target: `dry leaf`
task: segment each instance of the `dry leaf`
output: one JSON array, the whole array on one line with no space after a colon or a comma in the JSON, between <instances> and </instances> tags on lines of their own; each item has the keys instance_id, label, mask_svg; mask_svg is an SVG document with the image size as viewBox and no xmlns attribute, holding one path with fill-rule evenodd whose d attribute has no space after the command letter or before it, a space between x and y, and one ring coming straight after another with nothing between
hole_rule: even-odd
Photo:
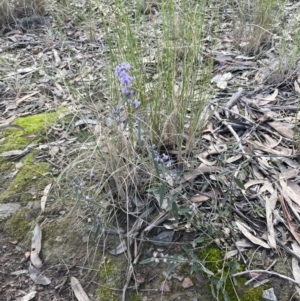
<instances>
[{"instance_id":1,"label":"dry leaf","mask_svg":"<svg viewBox=\"0 0 300 301\"><path fill-rule=\"evenodd\" d=\"M113 255L118 255L126 251L127 249L127 245L125 241L122 241L115 249L111 250L109 250L109 253Z\"/></svg>"},{"instance_id":2,"label":"dry leaf","mask_svg":"<svg viewBox=\"0 0 300 301\"><path fill-rule=\"evenodd\" d=\"M294 88L297 93L300 93L300 88L298 83L296 79L294 82Z\"/></svg>"},{"instance_id":3,"label":"dry leaf","mask_svg":"<svg viewBox=\"0 0 300 301\"><path fill-rule=\"evenodd\" d=\"M211 81L211 83L216 83L217 87L223 90L227 88L227 83L231 78L232 80L232 73L228 72L230 73L220 74L219 74L213 77Z\"/></svg>"},{"instance_id":4,"label":"dry leaf","mask_svg":"<svg viewBox=\"0 0 300 301\"><path fill-rule=\"evenodd\" d=\"M269 125L273 128L281 135L287 138L293 139L294 135L294 133L293 129L294 125L292 124L277 122L268 122L268 126Z\"/></svg>"},{"instance_id":5,"label":"dry leaf","mask_svg":"<svg viewBox=\"0 0 300 301\"><path fill-rule=\"evenodd\" d=\"M277 200L277 194L276 190L274 190L270 197L265 197L266 215L267 224L268 234L268 242L271 247L271 248L276 249L276 240L274 227L273 218L274 217L273 212L275 208Z\"/></svg>"},{"instance_id":6,"label":"dry leaf","mask_svg":"<svg viewBox=\"0 0 300 301\"><path fill-rule=\"evenodd\" d=\"M279 199L282 206L283 214L284 214L285 220L287 223L287 225L286 225L289 230L298 243L300 244L300 234L298 233L296 228L288 211L282 195L279 195Z\"/></svg>"},{"instance_id":7,"label":"dry leaf","mask_svg":"<svg viewBox=\"0 0 300 301\"><path fill-rule=\"evenodd\" d=\"M265 183L265 180L252 180L248 181L248 182L244 184L245 189L247 189L252 186L254 185L263 184Z\"/></svg>"},{"instance_id":8,"label":"dry leaf","mask_svg":"<svg viewBox=\"0 0 300 301\"><path fill-rule=\"evenodd\" d=\"M259 245L267 249L270 249L270 246L265 242L259 238L258 238L251 234L248 230L243 224L238 221L236 221L236 224L241 232L253 243L257 245Z\"/></svg>"},{"instance_id":9,"label":"dry leaf","mask_svg":"<svg viewBox=\"0 0 300 301\"><path fill-rule=\"evenodd\" d=\"M293 257L292 260L292 269L293 275L295 280L300 283L300 269L298 260ZM298 294L300 295L300 290L299 286L296 286Z\"/></svg>"},{"instance_id":10,"label":"dry leaf","mask_svg":"<svg viewBox=\"0 0 300 301\"><path fill-rule=\"evenodd\" d=\"M49 153L52 159L54 158L59 151L59 147L55 146L53 147L49 150Z\"/></svg>"},{"instance_id":11,"label":"dry leaf","mask_svg":"<svg viewBox=\"0 0 300 301\"><path fill-rule=\"evenodd\" d=\"M38 223L37 223L33 231L33 235L31 245L31 251L30 258L31 262L36 268L40 268L42 266L42 262L40 258L39 259L39 255L41 248L42 232L40 227Z\"/></svg>"},{"instance_id":12,"label":"dry leaf","mask_svg":"<svg viewBox=\"0 0 300 301\"><path fill-rule=\"evenodd\" d=\"M283 190L291 200L299 206L300 206L300 188L298 184L289 180L287 182L285 181L280 181L280 184Z\"/></svg>"},{"instance_id":13,"label":"dry leaf","mask_svg":"<svg viewBox=\"0 0 300 301\"><path fill-rule=\"evenodd\" d=\"M89 67L85 69L81 72L82 73L70 81L71 84L76 83L74 82L82 81L84 77L90 73L91 73L91 72L93 69L93 67Z\"/></svg>"},{"instance_id":14,"label":"dry leaf","mask_svg":"<svg viewBox=\"0 0 300 301\"><path fill-rule=\"evenodd\" d=\"M24 296L20 299L17 300L22 301L29 301L33 299L33 297L34 299L37 292L35 291L33 291L29 293Z\"/></svg>"},{"instance_id":15,"label":"dry leaf","mask_svg":"<svg viewBox=\"0 0 300 301\"><path fill-rule=\"evenodd\" d=\"M219 167L211 166L207 166L207 165L202 163L199 167L191 172L191 173L184 175L185 176L181 179L180 184L182 184L194 178L199 175L201 175L207 173L219 173L223 171L226 171L227 169Z\"/></svg>"},{"instance_id":16,"label":"dry leaf","mask_svg":"<svg viewBox=\"0 0 300 301\"><path fill-rule=\"evenodd\" d=\"M197 194L193 196L190 198L190 201L194 203L198 203L206 201L210 199L209 197L202 195Z\"/></svg>"},{"instance_id":17,"label":"dry leaf","mask_svg":"<svg viewBox=\"0 0 300 301\"><path fill-rule=\"evenodd\" d=\"M75 295L78 300L79 301L90 301L90 300L85 292L82 287L77 278L73 277L71 277L70 282L71 280L71 284L72 290L73 290Z\"/></svg>"},{"instance_id":18,"label":"dry leaf","mask_svg":"<svg viewBox=\"0 0 300 301\"><path fill-rule=\"evenodd\" d=\"M48 184L45 188L43 192L43 195L41 199L41 209L43 213L45 210L46 203L48 195L52 185L52 183Z\"/></svg>"},{"instance_id":19,"label":"dry leaf","mask_svg":"<svg viewBox=\"0 0 300 301\"><path fill-rule=\"evenodd\" d=\"M34 101L34 99L31 99L32 96L41 92L37 91L35 92L34 92L19 99L16 99L15 102L17 107L20 106L18 105L24 101Z\"/></svg>"},{"instance_id":20,"label":"dry leaf","mask_svg":"<svg viewBox=\"0 0 300 301\"><path fill-rule=\"evenodd\" d=\"M41 272L36 268L32 265L30 263L29 270L29 275L31 279L32 279L35 284L48 285L51 283L51 280L45 276L41 274Z\"/></svg>"},{"instance_id":21,"label":"dry leaf","mask_svg":"<svg viewBox=\"0 0 300 301\"><path fill-rule=\"evenodd\" d=\"M270 102L275 101L278 94L278 89L275 89L273 93L264 98L261 99L264 101L260 101L259 104L259 105L263 106L261 105L265 105L269 103Z\"/></svg>"}]
</instances>

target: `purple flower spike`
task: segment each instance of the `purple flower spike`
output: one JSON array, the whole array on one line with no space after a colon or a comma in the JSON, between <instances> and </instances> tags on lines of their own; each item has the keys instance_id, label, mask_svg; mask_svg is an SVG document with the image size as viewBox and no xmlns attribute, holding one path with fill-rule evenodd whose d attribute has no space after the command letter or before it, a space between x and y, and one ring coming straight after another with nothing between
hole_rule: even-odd
<instances>
[{"instance_id":1,"label":"purple flower spike","mask_svg":"<svg viewBox=\"0 0 300 301\"><path fill-rule=\"evenodd\" d=\"M127 70L127 72L130 68L131 67L129 63L126 62L122 62L124 63L121 63L120 67L123 69Z\"/></svg>"}]
</instances>

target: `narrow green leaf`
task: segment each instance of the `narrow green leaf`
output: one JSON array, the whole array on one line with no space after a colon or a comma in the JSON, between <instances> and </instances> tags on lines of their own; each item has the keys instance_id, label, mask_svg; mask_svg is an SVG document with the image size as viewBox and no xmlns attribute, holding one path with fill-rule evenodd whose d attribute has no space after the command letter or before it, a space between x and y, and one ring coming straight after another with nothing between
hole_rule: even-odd
<instances>
[{"instance_id":1,"label":"narrow green leaf","mask_svg":"<svg viewBox=\"0 0 300 301\"><path fill-rule=\"evenodd\" d=\"M166 184L167 183L163 182L160 187L159 196L159 202L160 206L162 206L165 195L166 189Z\"/></svg>"},{"instance_id":2,"label":"narrow green leaf","mask_svg":"<svg viewBox=\"0 0 300 301\"><path fill-rule=\"evenodd\" d=\"M169 276L173 270L175 266L175 263L171 263L168 267L166 272L167 276Z\"/></svg>"},{"instance_id":3,"label":"narrow green leaf","mask_svg":"<svg viewBox=\"0 0 300 301\"><path fill-rule=\"evenodd\" d=\"M139 264L148 264L152 262L152 258L150 258L142 260Z\"/></svg>"},{"instance_id":4,"label":"narrow green leaf","mask_svg":"<svg viewBox=\"0 0 300 301\"><path fill-rule=\"evenodd\" d=\"M242 190L246 190L246 189L243 184L240 180L240 179L234 177L234 180L238 187L242 189Z\"/></svg>"},{"instance_id":5,"label":"narrow green leaf","mask_svg":"<svg viewBox=\"0 0 300 301\"><path fill-rule=\"evenodd\" d=\"M172 203L172 212L174 217L176 221L177 223L178 221L178 216L179 218L178 213L178 207L176 202L174 200Z\"/></svg>"}]
</instances>

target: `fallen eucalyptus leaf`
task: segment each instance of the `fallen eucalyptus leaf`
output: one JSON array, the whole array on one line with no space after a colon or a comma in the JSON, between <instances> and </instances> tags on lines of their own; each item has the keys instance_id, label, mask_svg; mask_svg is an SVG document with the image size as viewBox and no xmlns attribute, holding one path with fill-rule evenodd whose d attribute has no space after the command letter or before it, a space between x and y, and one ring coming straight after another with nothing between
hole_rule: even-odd
<instances>
[{"instance_id":1,"label":"fallen eucalyptus leaf","mask_svg":"<svg viewBox=\"0 0 300 301\"><path fill-rule=\"evenodd\" d=\"M51 283L51 280L42 274L41 273L40 271L31 264L30 263L29 270L29 275L31 279L32 279L35 284L48 285Z\"/></svg>"},{"instance_id":2,"label":"fallen eucalyptus leaf","mask_svg":"<svg viewBox=\"0 0 300 301\"><path fill-rule=\"evenodd\" d=\"M267 243L260 239L256 237L248 231L248 230L243 224L238 221L236 221L236 225L237 225L239 229L243 234L245 236L253 243L257 245L259 245L267 249L270 249L270 247Z\"/></svg>"},{"instance_id":3,"label":"fallen eucalyptus leaf","mask_svg":"<svg viewBox=\"0 0 300 301\"><path fill-rule=\"evenodd\" d=\"M31 262L36 268L40 268L42 266L42 262L40 258L39 259L39 255L41 248L42 232L40 227L38 223L37 223L33 231L33 235L31 245L31 251L30 258Z\"/></svg>"},{"instance_id":4,"label":"fallen eucalyptus leaf","mask_svg":"<svg viewBox=\"0 0 300 301\"><path fill-rule=\"evenodd\" d=\"M73 290L75 295L78 300L79 301L90 301L90 300L85 292L82 287L80 283L77 278L73 277L71 277L70 282L71 280L71 284L72 290Z\"/></svg>"}]
</instances>

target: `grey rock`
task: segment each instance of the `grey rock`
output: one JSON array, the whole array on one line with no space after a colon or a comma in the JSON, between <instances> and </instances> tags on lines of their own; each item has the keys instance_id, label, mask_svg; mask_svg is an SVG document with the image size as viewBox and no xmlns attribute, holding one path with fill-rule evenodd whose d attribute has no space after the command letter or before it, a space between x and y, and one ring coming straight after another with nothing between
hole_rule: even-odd
<instances>
[{"instance_id":1,"label":"grey rock","mask_svg":"<svg viewBox=\"0 0 300 301\"><path fill-rule=\"evenodd\" d=\"M30 201L29 203L28 201L27 208L27 209L38 210L42 209L41 208L41 206L40 201Z\"/></svg>"},{"instance_id":2,"label":"grey rock","mask_svg":"<svg viewBox=\"0 0 300 301\"><path fill-rule=\"evenodd\" d=\"M272 288L265 290L263 292L262 298L263 296L263 300L268 301L277 301L277 298L274 292L274 289Z\"/></svg>"},{"instance_id":3,"label":"grey rock","mask_svg":"<svg viewBox=\"0 0 300 301\"><path fill-rule=\"evenodd\" d=\"M168 246L172 241L174 233L174 231L162 231L161 233L154 237L153 238L152 243L157 246Z\"/></svg>"},{"instance_id":4,"label":"grey rock","mask_svg":"<svg viewBox=\"0 0 300 301\"><path fill-rule=\"evenodd\" d=\"M15 213L21 206L19 203L8 203L6 204L0 204L0 218L5 218L10 216L10 215Z\"/></svg>"}]
</instances>

